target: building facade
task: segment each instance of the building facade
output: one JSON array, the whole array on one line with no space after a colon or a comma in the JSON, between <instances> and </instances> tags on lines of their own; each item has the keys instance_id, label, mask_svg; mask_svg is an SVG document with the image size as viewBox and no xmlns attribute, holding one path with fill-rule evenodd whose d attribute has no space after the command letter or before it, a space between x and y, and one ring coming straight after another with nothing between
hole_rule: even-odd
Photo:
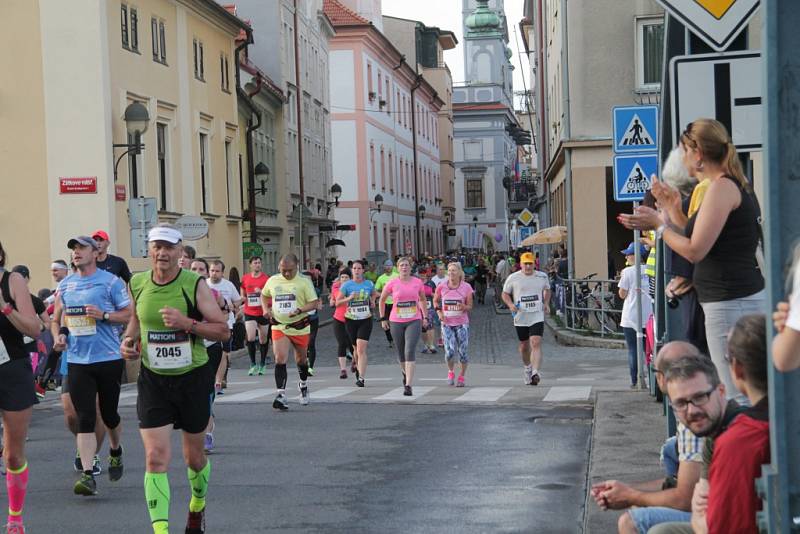
<instances>
[{"instance_id":1,"label":"building facade","mask_svg":"<svg viewBox=\"0 0 800 534\"><path fill-rule=\"evenodd\" d=\"M508 208L507 182L513 178L518 146L513 133L519 130L513 108L513 94L511 52L508 46L508 33L502 0L463 0L465 83L456 85L453 89L455 182L455 219L451 226L456 230L455 246L478 250L507 250L510 245L510 214Z\"/></svg>"},{"instance_id":2,"label":"building facade","mask_svg":"<svg viewBox=\"0 0 800 534\"><path fill-rule=\"evenodd\" d=\"M3 85L12 103L0 117L0 162L3 166L2 188L14 196L4 198L0 221L3 228L24 228L25 232L7 233L2 240L17 262L30 264L36 286L49 286L48 265L52 258L68 258L67 239L103 228L111 237L113 253L127 259L133 271L147 269L150 261L132 257L128 202L133 197L155 198L158 221L173 222L184 214L200 216L209 224L208 236L191 243L202 257L221 258L230 266L241 262L241 207L236 170L240 137L234 76L235 39L247 26L212 0L189 1L141 0L134 4L112 0L73 2L15 0L4 4L0 28L3 50L17 52L0 54L6 74L20 83ZM148 111L147 129L141 139L145 148L137 155L122 156L124 149L111 146L130 142L123 115L131 103L141 103ZM36 236L36 247L30 247L31 236ZM120 169L114 181L117 161Z\"/></svg>"},{"instance_id":3,"label":"building facade","mask_svg":"<svg viewBox=\"0 0 800 534\"><path fill-rule=\"evenodd\" d=\"M337 33L330 43L332 130L334 144L333 170L335 178L342 188L342 194L336 214L341 224L354 226L354 231L342 233L340 237L346 244L340 255L344 258L364 257L371 250L384 251L393 256L402 253L434 254L443 250L441 216L440 168L438 118L443 102L434 89L414 68L378 28L379 24L357 14L338 0L326 0L324 8ZM370 4L369 14L380 20L380 13Z\"/></svg>"}]
</instances>

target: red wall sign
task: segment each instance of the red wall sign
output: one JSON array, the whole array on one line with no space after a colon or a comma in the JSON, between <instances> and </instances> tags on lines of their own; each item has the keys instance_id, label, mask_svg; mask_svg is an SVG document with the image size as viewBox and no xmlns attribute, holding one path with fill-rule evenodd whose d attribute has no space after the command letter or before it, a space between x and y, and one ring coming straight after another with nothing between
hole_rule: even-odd
<instances>
[{"instance_id":1,"label":"red wall sign","mask_svg":"<svg viewBox=\"0 0 800 534\"><path fill-rule=\"evenodd\" d=\"M126 186L123 184L117 184L119 185L115 185L115 200L118 201L125 201L126 199Z\"/></svg>"},{"instance_id":2,"label":"red wall sign","mask_svg":"<svg viewBox=\"0 0 800 534\"><path fill-rule=\"evenodd\" d=\"M59 177L60 189L60 194L76 194L97 193L97 177Z\"/></svg>"}]
</instances>

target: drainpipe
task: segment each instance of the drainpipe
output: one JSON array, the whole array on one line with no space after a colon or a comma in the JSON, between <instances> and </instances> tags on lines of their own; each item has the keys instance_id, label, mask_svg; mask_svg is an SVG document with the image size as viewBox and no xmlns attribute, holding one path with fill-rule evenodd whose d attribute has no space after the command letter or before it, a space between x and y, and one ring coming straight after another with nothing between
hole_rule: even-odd
<instances>
[{"instance_id":1,"label":"drainpipe","mask_svg":"<svg viewBox=\"0 0 800 534\"><path fill-rule=\"evenodd\" d=\"M414 102L414 96L417 89L421 86L422 78L422 74L417 74L415 82L410 91L411 105L412 133L413 162L414 178L415 221L416 253L418 261L421 256L421 240L420 227L419 204L418 181L418 170L417 139L416 116Z\"/></svg>"},{"instance_id":2,"label":"drainpipe","mask_svg":"<svg viewBox=\"0 0 800 534\"><path fill-rule=\"evenodd\" d=\"M564 108L564 122L562 130L562 143L566 143L571 137L570 114L570 101L569 84L568 25L567 0L561 0L562 26L562 96ZM567 216L568 244L567 248L569 277L574 279L575 275L574 236L574 208L572 171L571 150L564 145L565 159L565 183L568 209Z\"/></svg>"},{"instance_id":3,"label":"drainpipe","mask_svg":"<svg viewBox=\"0 0 800 534\"><path fill-rule=\"evenodd\" d=\"M240 96L245 103L250 107L252 114L248 122L248 127L246 130L246 150L248 165L248 215L251 232L251 242L257 243L257 229L256 214L255 191L255 163L253 160L253 132L260 128L262 120L261 114L251 98L262 90L262 79L260 75L257 75L257 82L256 89L251 93L241 92ZM256 116L254 122L252 115Z\"/></svg>"},{"instance_id":4,"label":"drainpipe","mask_svg":"<svg viewBox=\"0 0 800 534\"><path fill-rule=\"evenodd\" d=\"M305 205L304 182L303 154L302 113L301 97L302 93L300 81L299 40L298 29L298 9L297 0L294 0L293 4L294 8L293 16L294 34L294 49L296 94L298 150L298 171L300 202L300 206L301 214ZM300 261L301 268L305 268L305 242L303 238L303 234L302 219L299 227L300 233L301 254Z\"/></svg>"}]
</instances>

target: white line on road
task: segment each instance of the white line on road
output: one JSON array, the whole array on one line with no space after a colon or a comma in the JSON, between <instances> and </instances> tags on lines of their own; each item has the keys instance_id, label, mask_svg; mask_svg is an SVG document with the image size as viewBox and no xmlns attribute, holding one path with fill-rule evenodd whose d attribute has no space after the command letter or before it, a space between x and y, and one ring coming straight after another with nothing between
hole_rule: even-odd
<instances>
[{"instance_id":1,"label":"white line on road","mask_svg":"<svg viewBox=\"0 0 800 534\"><path fill-rule=\"evenodd\" d=\"M403 395L404 388L402 387L396 388L385 394L373 398L373 400L382 401L397 401L401 400L412 401L417 399L429 393L436 388L432 386L413 386L413 396L409 397Z\"/></svg>"},{"instance_id":2,"label":"white line on road","mask_svg":"<svg viewBox=\"0 0 800 534\"><path fill-rule=\"evenodd\" d=\"M422 381L439 382L444 382L448 379L444 378L421 378L418 380Z\"/></svg>"},{"instance_id":3,"label":"white line on road","mask_svg":"<svg viewBox=\"0 0 800 534\"><path fill-rule=\"evenodd\" d=\"M218 396L215 401L217 403L226 403L250 401L253 400L276 393L278 390L271 388L260 388L230 395Z\"/></svg>"},{"instance_id":4,"label":"white line on road","mask_svg":"<svg viewBox=\"0 0 800 534\"><path fill-rule=\"evenodd\" d=\"M322 389L318 391L311 390L310 394L312 400L321 399L330 399L340 397L354 392L360 388L354 386L352 387L330 387Z\"/></svg>"},{"instance_id":5,"label":"white line on road","mask_svg":"<svg viewBox=\"0 0 800 534\"><path fill-rule=\"evenodd\" d=\"M509 387L477 387L469 389L464 395L452 399L452 402L495 402L498 400L512 389Z\"/></svg>"},{"instance_id":6,"label":"white line on road","mask_svg":"<svg viewBox=\"0 0 800 534\"><path fill-rule=\"evenodd\" d=\"M592 377L586 378L588 377L577 378L579 377L568 378L570 377L562 377L560 378L556 378L556 381L594 381L598 379L596 378Z\"/></svg>"},{"instance_id":7,"label":"white line on road","mask_svg":"<svg viewBox=\"0 0 800 534\"><path fill-rule=\"evenodd\" d=\"M591 386L575 386L573 387L551 387L549 391L543 400L546 402L558 402L565 401L588 400L591 393Z\"/></svg>"}]
</instances>

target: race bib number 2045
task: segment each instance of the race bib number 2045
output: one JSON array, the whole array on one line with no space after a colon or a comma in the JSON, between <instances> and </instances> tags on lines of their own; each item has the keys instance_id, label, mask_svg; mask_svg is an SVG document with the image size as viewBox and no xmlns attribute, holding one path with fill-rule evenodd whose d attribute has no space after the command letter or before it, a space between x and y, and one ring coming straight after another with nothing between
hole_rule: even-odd
<instances>
[{"instance_id":1,"label":"race bib number 2045","mask_svg":"<svg viewBox=\"0 0 800 534\"><path fill-rule=\"evenodd\" d=\"M152 368L157 369L176 369L189 366L192 362L192 348L188 333L180 331L150 331L148 334L148 344L147 348L149 361Z\"/></svg>"}]
</instances>

